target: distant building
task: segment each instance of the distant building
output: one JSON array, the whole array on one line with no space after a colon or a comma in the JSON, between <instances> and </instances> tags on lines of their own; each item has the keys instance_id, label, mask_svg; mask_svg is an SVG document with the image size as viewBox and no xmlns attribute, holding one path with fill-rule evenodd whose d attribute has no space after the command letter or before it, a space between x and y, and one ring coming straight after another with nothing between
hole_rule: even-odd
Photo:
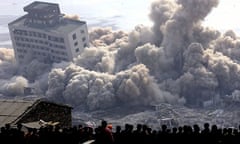
<instances>
[{"instance_id":1,"label":"distant building","mask_svg":"<svg viewBox=\"0 0 240 144\"><path fill-rule=\"evenodd\" d=\"M65 18L63 14L61 14L58 4L52 3L42 2L36 1L28 5L23 8L27 14L19 18L8 24L10 34L15 55L16 60L19 64L24 63L28 63L33 59L37 59L41 61L49 62L71 61L82 52L84 48L89 46L89 41L87 25L85 21L74 20L69 18Z\"/></svg>"},{"instance_id":2,"label":"distant building","mask_svg":"<svg viewBox=\"0 0 240 144\"><path fill-rule=\"evenodd\" d=\"M44 121L48 122L50 121L55 122L59 122L59 125L63 127L68 127L72 126L72 117L71 112L72 108L70 106L58 104L51 102L43 100L30 101L22 100L12 100L0 99L0 125L1 127L5 125L6 124L16 125L17 124L28 123L40 121Z\"/></svg>"}]
</instances>

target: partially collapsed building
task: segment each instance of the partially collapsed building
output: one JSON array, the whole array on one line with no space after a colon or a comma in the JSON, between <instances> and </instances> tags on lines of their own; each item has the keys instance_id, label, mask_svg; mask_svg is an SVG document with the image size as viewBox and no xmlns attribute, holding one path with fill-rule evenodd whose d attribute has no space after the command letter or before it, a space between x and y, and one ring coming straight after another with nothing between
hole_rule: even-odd
<instances>
[{"instance_id":1,"label":"partially collapsed building","mask_svg":"<svg viewBox=\"0 0 240 144\"><path fill-rule=\"evenodd\" d=\"M61 14L60 9L58 4L52 3L36 1L24 7L24 11L28 13L27 14L15 20L8 25L16 60L20 64L31 62L31 60L36 59L43 61L47 63L52 62L71 61L81 53L83 49L89 46L89 42L87 25L85 21L76 20L64 17L64 14Z\"/></svg>"}]
</instances>

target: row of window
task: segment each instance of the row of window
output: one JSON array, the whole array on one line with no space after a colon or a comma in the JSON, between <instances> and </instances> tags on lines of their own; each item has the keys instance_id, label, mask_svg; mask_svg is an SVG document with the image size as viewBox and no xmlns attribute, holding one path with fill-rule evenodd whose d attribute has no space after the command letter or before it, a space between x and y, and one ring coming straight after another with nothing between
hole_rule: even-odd
<instances>
[{"instance_id":1,"label":"row of window","mask_svg":"<svg viewBox=\"0 0 240 144\"><path fill-rule=\"evenodd\" d=\"M35 45L31 45L27 44L27 45L19 43L17 43L17 46L22 47L36 49L36 50L49 51L50 49L48 47L44 47ZM59 55L67 56L67 53L62 51L54 50L51 49L51 54L52 53L61 54ZM17 49L18 52L20 52L25 49Z\"/></svg>"},{"instance_id":2,"label":"row of window","mask_svg":"<svg viewBox=\"0 0 240 144\"><path fill-rule=\"evenodd\" d=\"M53 36L47 35L43 33L36 32L24 30L16 29L12 31L14 32L13 33L16 35L25 36L35 37L47 39L51 41L57 42L64 43L64 38L60 37Z\"/></svg>"},{"instance_id":3,"label":"row of window","mask_svg":"<svg viewBox=\"0 0 240 144\"><path fill-rule=\"evenodd\" d=\"M51 50L51 52L59 55L67 56L67 53L59 51Z\"/></svg>"},{"instance_id":4,"label":"row of window","mask_svg":"<svg viewBox=\"0 0 240 144\"><path fill-rule=\"evenodd\" d=\"M61 60L65 61L68 61L68 59L63 57L56 56L52 56L51 58L56 61L63 61ZM45 53L37 52L33 52L33 55L36 56L47 56L47 54ZM19 59L24 59L24 55L20 54L18 56ZM22 63L22 60L18 61L21 63Z\"/></svg>"},{"instance_id":5,"label":"row of window","mask_svg":"<svg viewBox=\"0 0 240 144\"><path fill-rule=\"evenodd\" d=\"M50 51L49 50L49 48L37 45L32 45L18 42L15 44L19 47L30 48L36 49L34 48L39 49Z\"/></svg>"},{"instance_id":6,"label":"row of window","mask_svg":"<svg viewBox=\"0 0 240 144\"><path fill-rule=\"evenodd\" d=\"M50 36L48 36L48 40L56 42L64 43L64 39L60 37Z\"/></svg>"},{"instance_id":7,"label":"row of window","mask_svg":"<svg viewBox=\"0 0 240 144\"><path fill-rule=\"evenodd\" d=\"M36 51L33 52L34 55L43 56L48 56L49 54L44 52ZM53 56L51 56L55 58L56 57L60 58L64 60L65 59L67 59L67 57ZM67 54L63 53L55 52L56 54L60 54L64 56Z\"/></svg>"},{"instance_id":8,"label":"row of window","mask_svg":"<svg viewBox=\"0 0 240 144\"><path fill-rule=\"evenodd\" d=\"M24 44L24 43L17 42L16 44L18 47L27 48L39 50L45 51L49 51L50 50L52 54L53 53L58 54L58 55L67 56L67 53L63 51L61 51L50 49L48 47L41 46L37 45ZM17 49L18 52L22 52L22 51L26 53L27 51L23 49ZM76 48L75 51L77 53L81 50L78 48ZM85 42L84 47L87 47L87 45Z\"/></svg>"},{"instance_id":9,"label":"row of window","mask_svg":"<svg viewBox=\"0 0 240 144\"><path fill-rule=\"evenodd\" d=\"M22 37L16 37L15 35L14 39L15 38L17 44L19 44L19 41L23 42L27 42L36 43L42 44L55 48L65 49L65 46L63 45L53 44L46 41L34 39L30 39ZM25 45L30 45L28 44L22 44Z\"/></svg>"},{"instance_id":10,"label":"row of window","mask_svg":"<svg viewBox=\"0 0 240 144\"><path fill-rule=\"evenodd\" d=\"M31 16L29 17L42 18L40 19L44 18L47 19L52 17L52 15L49 11L50 14L46 15L47 14L36 13L32 13L28 14Z\"/></svg>"},{"instance_id":11,"label":"row of window","mask_svg":"<svg viewBox=\"0 0 240 144\"><path fill-rule=\"evenodd\" d=\"M20 53L27 53L27 50L23 49L17 49L17 52Z\"/></svg>"},{"instance_id":12,"label":"row of window","mask_svg":"<svg viewBox=\"0 0 240 144\"><path fill-rule=\"evenodd\" d=\"M52 44L50 42L49 46L55 48L66 49L65 46L62 45Z\"/></svg>"},{"instance_id":13,"label":"row of window","mask_svg":"<svg viewBox=\"0 0 240 144\"><path fill-rule=\"evenodd\" d=\"M24 59L24 55L18 55L19 60L20 59Z\"/></svg>"},{"instance_id":14,"label":"row of window","mask_svg":"<svg viewBox=\"0 0 240 144\"><path fill-rule=\"evenodd\" d=\"M52 56L52 59L58 61L63 61L61 60L65 61L69 61L67 60L69 59L61 57L57 56Z\"/></svg>"},{"instance_id":15,"label":"row of window","mask_svg":"<svg viewBox=\"0 0 240 144\"><path fill-rule=\"evenodd\" d=\"M38 43L48 45L48 42L46 41L35 39L30 39L28 38L15 36L15 38L14 36L15 41L27 42Z\"/></svg>"},{"instance_id":16,"label":"row of window","mask_svg":"<svg viewBox=\"0 0 240 144\"><path fill-rule=\"evenodd\" d=\"M28 35L28 32L25 30L14 29L13 32L14 34L21 35Z\"/></svg>"},{"instance_id":17,"label":"row of window","mask_svg":"<svg viewBox=\"0 0 240 144\"><path fill-rule=\"evenodd\" d=\"M34 50L33 55L39 56L43 56L46 57L47 55L47 53L35 51Z\"/></svg>"},{"instance_id":18,"label":"row of window","mask_svg":"<svg viewBox=\"0 0 240 144\"><path fill-rule=\"evenodd\" d=\"M53 20L39 20L33 19L30 19L24 23L27 24L33 24L44 25L48 25L53 24Z\"/></svg>"}]
</instances>

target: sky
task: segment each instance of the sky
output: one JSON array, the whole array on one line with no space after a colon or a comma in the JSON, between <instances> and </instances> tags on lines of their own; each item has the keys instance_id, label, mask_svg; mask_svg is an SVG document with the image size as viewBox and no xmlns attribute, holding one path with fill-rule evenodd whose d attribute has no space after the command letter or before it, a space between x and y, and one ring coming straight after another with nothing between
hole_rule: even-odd
<instances>
[{"instance_id":1,"label":"sky","mask_svg":"<svg viewBox=\"0 0 240 144\"><path fill-rule=\"evenodd\" d=\"M124 0L46 0L44 1L59 3L62 12L66 14L74 14L79 15L80 18L86 21L95 26L98 26L98 24L102 24L99 26L111 26L115 29L132 30L137 24L152 25L148 17L150 5L153 0L132 0L128 1ZM232 29L236 31L240 31L240 18L237 17L240 12L240 0L220 0L218 7L213 10L210 15L206 18L205 23L208 26L213 27L221 31ZM0 0L0 15L20 15L24 14L22 7L32 2L34 0Z\"/></svg>"},{"instance_id":2,"label":"sky","mask_svg":"<svg viewBox=\"0 0 240 144\"><path fill-rule=\"evenodd\" d=\"M235 31L239 34L240 34L240 21L239 17L240 9L240 0L220 0L220 2L217 8L215 8L212 12L205 20L206 25L207 25L216 29L223 31L230 29L234 30Z\"/></svg>"}]
</instances>

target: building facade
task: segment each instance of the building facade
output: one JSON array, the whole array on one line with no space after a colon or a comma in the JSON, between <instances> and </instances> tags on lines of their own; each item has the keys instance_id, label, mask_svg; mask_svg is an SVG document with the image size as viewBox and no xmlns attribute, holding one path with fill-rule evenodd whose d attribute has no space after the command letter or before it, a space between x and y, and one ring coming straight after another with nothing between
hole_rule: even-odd
<instances>
[{"instance_id":1,"label":"building facade","mask_svg":"<svg viewBox=\"0 0 240 144\"><path fill-rule=\"evenodd\" d=\"M49 3L36 1L28 5L23 8L27 14L19 18L8 24L11 39L14 50L16 61L20 64L27 63L34 59L37 59L46 63L51 62L71 61L81 53L83 49L89 46L89 41L87 25L85 21L81 21L67 18L60 12L59 5L54 3Z\"/></svg>"}]
</instances>

